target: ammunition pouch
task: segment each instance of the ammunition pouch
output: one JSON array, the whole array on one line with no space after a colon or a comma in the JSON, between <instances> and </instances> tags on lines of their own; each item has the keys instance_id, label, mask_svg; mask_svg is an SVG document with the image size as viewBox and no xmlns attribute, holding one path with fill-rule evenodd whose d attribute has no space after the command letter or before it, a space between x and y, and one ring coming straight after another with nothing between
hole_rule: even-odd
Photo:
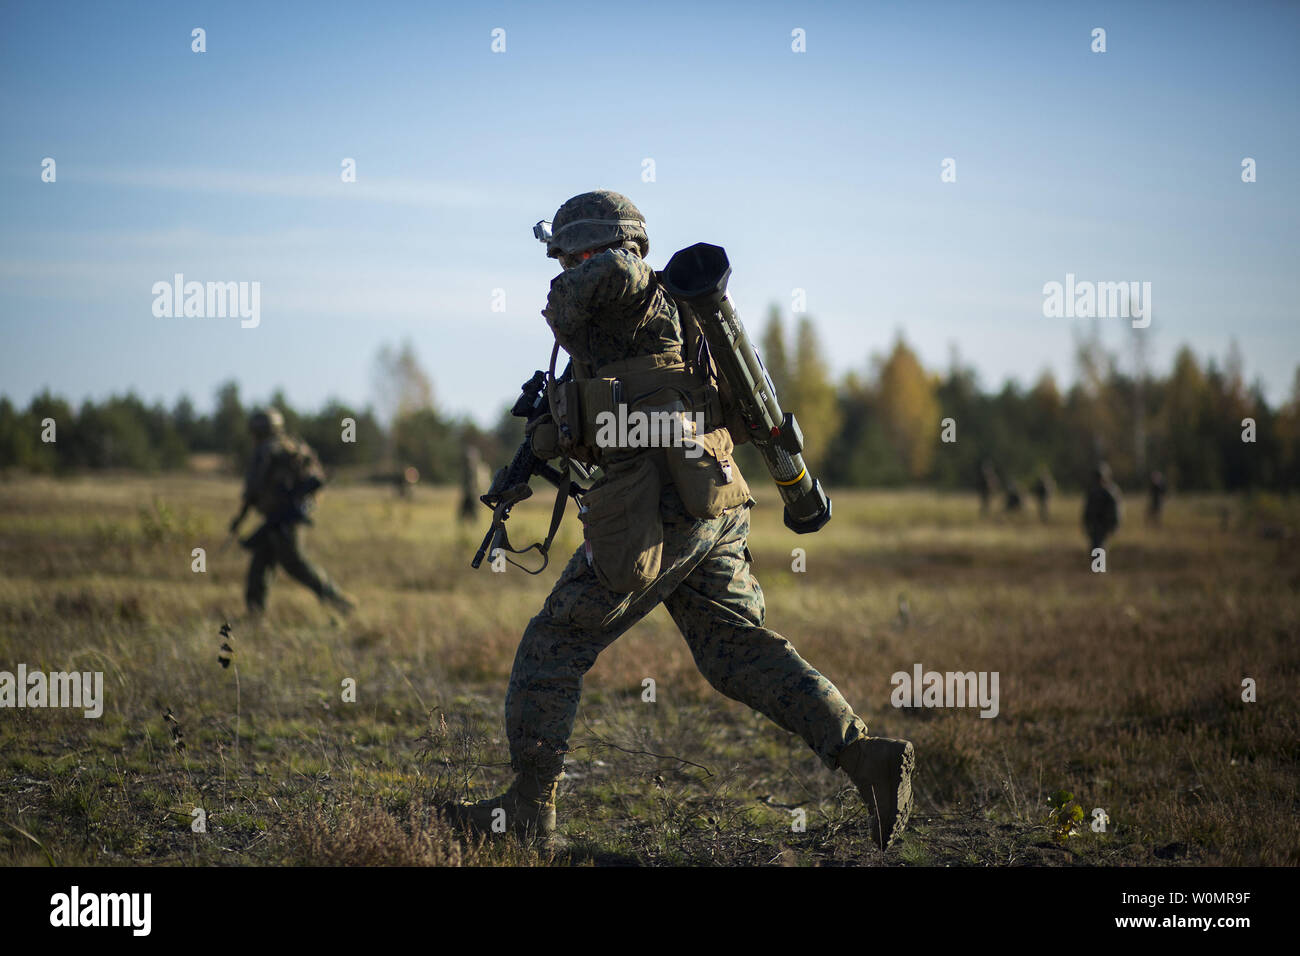
<instances>
[{"instance_id":1,"label":"ammunition pouch","mask_svg":"<svg viewBox=\"0 0 1300 956\"><path fill-rule=\"evenodd\" d=\"M594 458L600 460L603 450L598 439L603 421L609 416L617 417L618 407L623 398L621 381L613 377L579 379L572 384L578 396L579 417L576 427L581 436L580 445L591 451Z\"/></svg>"},{"instance_id":2,"label":"ammunition pouch","mask_svg":"<svg viewBox=\"0 0 1300 956\"><path fill-rule=\"evenodd\" d=\"M642 455L635 458L607 465L604 479L583 496L580 517L584 525L585 555L601 584L618 594L629 594L648 586L660 573L664 537L660 506L662 479L658 465L653 456Z\"/></svg>"},{"instance_id":3,"label":"ammunition pouch","mask_svg":"<svg viewBox=\"0 0 1300 956\"><path fill-rule=\"evenodd\" d=\"M600 458L594 442L590 442L586 425L587 416L585 410L591 403L591 399L583 400L588 380L583 379L555 382L548 390L553 423L556 429L556 444L561 455L589 466L599 464Z\"/></svg>"},{"instance_id":4,"label":"ammunition pouch","mask_svg":"<svg viewBox=\"0 0 1300 956\"><path fill-rule=\"evenodd\" d=\"M746 503L750 498L750 490L733 457L734 440L725 423L720 395L707 376L686 367L674 352L611 363L600 370L601 375L616 374L628 396L628 407L651 415L651 431L657 426L656 413L666 413L670 417L703 413L703 432L697 433L694 419L681 418L682 427L675 431L672 442L657 442L664 446L662 461L667 479L676 487L687 512L696 518L715 518L724 511Z\"/></svg>"},{"instance_id":5,"label":"ammunition pouch","mask_svg":"<svg viewBox=\"0 0 1300 956\"><path fill-rule=\"evenodd\" d=\"M670 447L665 451L667 470L687 512L697 518L715 518L724 511L745 504L751 497L749 487L733 457L734 444L727 427L719 427L696 438L682 447Z\"/></svg>"},{"instance_id":6,"label":"ammunition pouch","mask_svg":"<svg viewBox=\"0 0 1300 956\"><path fill-rule=\"evenodd\" d=\"M553 385L551 407L560 453L579 461L603 466L609 480L586 495L587 556L608 588L628 594L657 573L662 540L658 493L665 480L676 486L686 512L696 518L713 518L750 500L750 490L733 457L734 439L719 391L712 378L686 365L676 351L611 362L591 374L575 362L576 378ZM643 416L642 442L623 445L617 430L635 412ZM543 437L540 427L534 438L534 450ZM662 449L654 454L644 454L646 448Z\"/></svg>"},{"instance_id":7,"label":"ammunition pouch","mask_svg":"<svg viewBox=\"0 0 1300 956\"><path fill-rule=\"evenodd\" d=\"M580 366L575 379L556 383L552 392L552 415L558 431L557 443L561 453L588 464L601 464L620 457L622 452L635 452L639 446L625 447L610 437L617 434L617 426L634 412L667 416L704 414L706 432L722 422L722 406L717 389L698 373L687 368L678 353L670 352L614 362L600 368L592 375L583 375ZM647 445L659 446L664 443L661 436L651 439L647 433ZM653 423L661 428L666 419L660 418ZM677 438L682 437L682 428L673 431Z\"/></svg>"}]
</instances>

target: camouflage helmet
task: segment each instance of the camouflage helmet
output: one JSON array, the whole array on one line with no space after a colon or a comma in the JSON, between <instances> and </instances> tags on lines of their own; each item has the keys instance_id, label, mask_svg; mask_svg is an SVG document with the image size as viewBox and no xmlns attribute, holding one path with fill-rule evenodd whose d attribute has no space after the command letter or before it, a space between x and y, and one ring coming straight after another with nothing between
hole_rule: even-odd
<instances>
[{"instance_id":1,"label":"camouflage helmet","mask_svg":"<svg viewBox=\"0 0 1300 956\"><path fill-rule=\"evenodd\" d=\"M281 431L284 426L284 417L276 408L269 408L265 410L255 410L249 417L249 429L255 437L264 438Z\"/></svg>"},{"instance_id":2,"label":"camouflage helmet","mask_svg":"<svg viewBox=\"0 0 1300 956\"><path fill-rule=\"evenodd\" d=\"M566 201L556 212L546 239L548 257L553 258L574 254L590 249L631 240L638 243L643 257L649 253L649 241L643 216L634 204L624 195L608 190L598 190L578 195Z\"/></svg>"}]
</instances>

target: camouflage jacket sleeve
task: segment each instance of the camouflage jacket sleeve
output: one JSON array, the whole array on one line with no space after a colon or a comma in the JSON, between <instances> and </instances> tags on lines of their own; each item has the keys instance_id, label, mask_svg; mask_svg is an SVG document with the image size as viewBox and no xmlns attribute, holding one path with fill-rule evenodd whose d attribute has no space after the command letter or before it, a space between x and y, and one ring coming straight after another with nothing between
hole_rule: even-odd
<instances>
[{"instance_id":1,"label":"camouflage jacket sleeve","mask_svg":"<svg viewBox=\"0 0 1300 956\"><path fill-rule=\"evenodd\" d=\"M594 369L616 360L681 348L680 324L675 306L661 287L652 267L629 250L615 249L599 253L576 268L562 273L552 281L546 308L542 312L562 348L572 357Z\"/></svg>"}]
</instances>

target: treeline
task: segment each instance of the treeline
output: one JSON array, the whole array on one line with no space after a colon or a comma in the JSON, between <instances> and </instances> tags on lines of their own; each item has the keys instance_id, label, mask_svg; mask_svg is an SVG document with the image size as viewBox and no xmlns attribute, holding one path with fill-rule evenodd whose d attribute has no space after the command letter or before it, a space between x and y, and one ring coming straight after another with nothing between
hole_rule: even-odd
<instances>
[{"instance_id":1,"label":"treeline","mask_svg":"<svg viewBox=\"0 0 1300 956\"><path fill-rule=\"evenodd\" d=\"M1048 468L1060 486L1077 488L1097 460L1107 459L1120 483L1141 488L1150 470L1162 470L1173 487L1185 490L1291 489L1300 487L1300 368L1288 400L1271 409L1257 386L1247 387L1235 347L1224 360L1201 363L1187 347L1180 350L1168 375L1146 372L1139 353L1123 361L1091 339L1077 344L1078 381L1064 392L1046 372L1028 389L1010 381L997 392L983 391L974 371L955 357L946 373L927 372L900 334L887 355L875 356L865 370L832 380L812 322L803 317L791 332L774 309L759 345L784 407L797 413L806 439L806 459L828 486L893 486L913 484L970 489L982 460L991 459L1001 476L1028 484L1039 468ZM246 404L232 381L219 388L211 414L200 414L187 397L168 407L146 404L132 394L74 407L46 392L21 409L0 397L0 468L55 473L102 469L157 471L185 468L203 453L240 465L252 449L247 416L262 403ZM295 409L280 392L269 400L285 414L288 429L310 442L328 468L392 469L414 465L428 482L452 482L461 475L463 448L473 444L495 468L504 462L522 434L522 425L504 411L490 432L440 413L433 404L431 383L408 344L398 351L383 349L375 362L380 412L332 401L316 412ZM761 475L763 467L750 448L737 453L748 474Z\"/></svg>"},{"instance_id":2,"label":"treeline","mask_svg":"<svg viewBox=\"0 0 1300 956\"><path fill-rule=\"evenodd\" d=\"M1221 364L1212 358L1202 364L1188 347L1180 349L1168 374L1162 377L1145 368L1142 339L1133 338L1133 353L1124 357L1106 350L1094 336L1076 342L1077 382L1064 392L1046 371L1029 389L1010 381L995 393L981 389L976 373L955 357L944 374L927 371L900 334L888 354L872 358L869 369L832 383L811 320L801 318L790 335L776 310L772 311L759 349L785 408L795 410L806 438L807 460L830 486L893 486L914 483L950 488L972 488L982 460L992 460L1000 476L1027 487L1040 468L1048 468L1059 485L1078 489L1099 459L1108 461L1119 483L1144 488L1151 471L1161 470L1172 487L1188 490L1300 489L1300 367L1287 402L1271 409L1257 385L1246 387L1240 354L1234 346ZM753 457L741 464L761 468Z\"/></svg>"},{"instance_id":3,"label":"treeline","mask_svg":"<svg viewBox=\"0 0 1300 956\"><path fill-rule=\"evenodd\" d=\"M77 409L49 393L36 396L25 410L17 410L8 398L0 398L0 468L17 468L40 473L63 473L87 470L112 469L152 472L189 467L194 455L216 455L238 468L246 461L254 443L247 426L250 413L264 403L243 403L236 382L220 387L212 414L198 414L189 398L182 398L170 409L159 403L149 406L133 394L109 399L103 403L85 402ZM357 466L376 468L416 465L423 479L444 483L460 478L461 446L467 441L488 450L495 444L492 436L482 436L472 424L446 419L430 408L407 411L387 430L370 409L358 409L334 400L316 412L297 411L279 391L269 401L284 413L288 430L309 442L329 469Z\"/></svg>"}]
</instances>

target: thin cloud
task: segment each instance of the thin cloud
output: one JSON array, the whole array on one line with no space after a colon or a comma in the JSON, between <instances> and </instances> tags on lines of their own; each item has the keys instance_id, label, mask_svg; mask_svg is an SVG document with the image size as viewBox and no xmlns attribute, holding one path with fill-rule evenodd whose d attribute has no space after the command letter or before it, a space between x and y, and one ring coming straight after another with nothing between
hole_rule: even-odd
<instances>
[{"instance_id":1,"label":"thin cloud","mask_svg":"<svg viewBox=\"0 0 1300 956\"><path fill-rule=\"evenodd\" d=\"M109 185L185 192L216 193L229 195L266 196L317 201L326 200L360 201L428 208L473 208L510 206L510 200L498 189L486 189L464 184L408 179L370 179L360 175L356 182L343 183L336 171L316 175L263 173L195 168L145 168L141 169L86 169L77 172L77 179Z\"/></svg>"}]
</instances>

